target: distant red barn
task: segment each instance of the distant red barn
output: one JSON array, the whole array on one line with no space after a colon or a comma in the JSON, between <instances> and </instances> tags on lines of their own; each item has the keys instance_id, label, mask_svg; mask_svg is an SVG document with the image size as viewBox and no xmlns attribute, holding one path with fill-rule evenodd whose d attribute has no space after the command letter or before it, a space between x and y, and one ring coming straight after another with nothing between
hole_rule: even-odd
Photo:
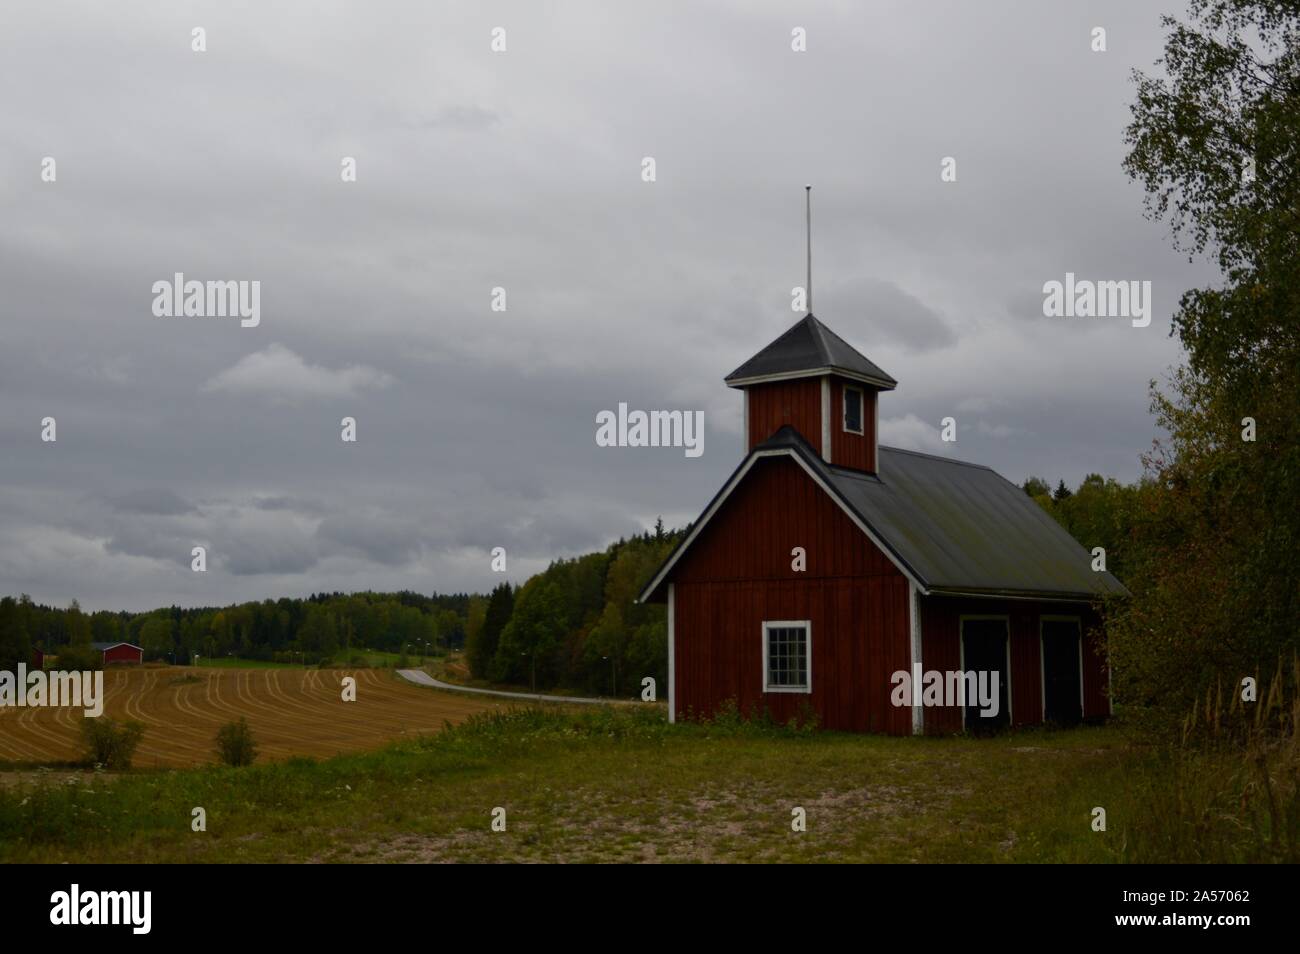
<instances>
[{"instance_id":1,"label":"distant red barn","mask_svg":"<svg viewBox=\"0 0 1300 954\"><path fill-rule=\"evenodd\" d=\"M141 647L125 642L92 642L92 647L102 652L104 665L123 664L141 664L143 660L143 651Z\"/></svg>"},{"instance_id":2,"label":"distant red barn","mask_svg":"<svg viewBox=\"0 0 1300 954\"><path fill-rule=\"evenodd\" d=\"M34 669L43 669L45 662L45 654L43 650L38 647L33 647L32 652L32 665Z\"/></svg>"},{"instance_id":3,"label":"distant red barn","mask_svg":"<svg viewBox=\"0 0 1300 954\"><path fill-rule=\"evenodd\" d=\"M985 466L878 445L879 395L897 386L893 379L810 314L726 378L744 393L746 456L639 598L668 604L669 718L709 716L730 699L746 712L766 710L781 720L811 710L824 728L906 734L1052 722L1068 724L1109 714L1108 680L1094 607L1099 597L1127 592L1111 574L1092 570L1090 554L1020 489ZM898 702L899 674L934 673L956 685L969 673L998 678L997 707L929 700L919 691Z\"/></svg>"}]
</instances>

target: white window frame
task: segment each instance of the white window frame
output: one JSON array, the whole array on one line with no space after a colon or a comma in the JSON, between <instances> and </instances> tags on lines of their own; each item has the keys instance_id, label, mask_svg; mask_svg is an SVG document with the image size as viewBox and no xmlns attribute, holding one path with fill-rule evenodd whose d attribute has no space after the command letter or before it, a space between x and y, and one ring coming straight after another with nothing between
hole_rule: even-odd
<instances>
[{"instance_id":1,"label":"white window frame","mask_svg":"<svg viewBox=\"0 0 1300 954\"><path fill-rule=\"evenodd\" d=\"M1083 645L1083 618L1079 615L1067 615L1045 614L1039 617L1040 659L1040 692L1042 713L1041 720L1046 722L1045 673L1045 640L1042 626L1046 622L1075 622L1078 636L1080 718L1086 717L1086 709L1084 692Z\"/></svg>"},{"instance_id":2,"label":"white window frame","mask_svg":"<svg viewBox=\"0 0 1300 954\"><path fill-rule=\"evenodd\" d=\"M962 672L966 671L964 648L964 625L966 621L978 621L999 620L1005 622L1007 677L1006 681L1008 718L1006 728L1014 728L1013 681L1011 663L1011 618L1009 614L960 614L958 632L959 652L959 667ZM962 709L962 725L965 732L965 710Z\"/></svg>"},{"instance_id":3,"label":"white window frame","mask_svg":"<svg viewBox=\"0 0 1300 954\"><path fill-rule=\"evenodd\" d=\"M812 690L812 663L813 659L812 648L812 627L811 620L762 621L762 692L767 693L787 693L810 694ZM769 629L801 627L805 630L805 645L806 661L805 670L807 678L805 686L773 686L769 684Z\"/></svg>"},{"instance_id":4,"label":"white window frame","mask_svg":"<svg viewBox=\"0 0 1300 954\"><path fill-rule=\"evenodd\" d=\"M842 390L842 428L844 432L860 435L865 435L865 389L843 385ZM858 395L861 428L856 430L849 427L847 422L848 396L851 391Z\"/></svg>"}]
</instances>

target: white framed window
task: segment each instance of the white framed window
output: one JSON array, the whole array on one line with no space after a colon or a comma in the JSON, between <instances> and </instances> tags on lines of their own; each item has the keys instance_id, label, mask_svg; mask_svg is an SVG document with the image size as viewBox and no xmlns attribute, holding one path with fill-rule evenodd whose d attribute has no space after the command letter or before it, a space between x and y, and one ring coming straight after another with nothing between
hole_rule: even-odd
<instances>
[{"instance_id":1,"label":"white framed window","mask_svg":"<svg viewBox=\"0 0 1300 954\"><path fill-rule=\"evenodd\" d=\"M811 620L796 621L763 621L762 626L763 650L763 686L765 692L811 693Z\"/></svg>"},{"instance_id":2,"label":"white framed window","mask_svg":"<svg viewBox=\"0 0 1300 954\"><path fill-rule=\"evenodd\" d=\"M864 434L864 397L862 389L845 386L843 390L843 427L844 431L857 434Z\"/></svg>"}]
</instances>

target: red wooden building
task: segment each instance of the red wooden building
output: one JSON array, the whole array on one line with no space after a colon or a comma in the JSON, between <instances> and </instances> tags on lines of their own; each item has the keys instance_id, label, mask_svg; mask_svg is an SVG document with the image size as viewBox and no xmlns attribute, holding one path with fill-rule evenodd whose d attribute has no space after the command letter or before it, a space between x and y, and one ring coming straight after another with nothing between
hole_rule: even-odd
<instances>
[{"instance_id":1,"label":"red wooden building","mask_svg":"<svg viewBox=\"0 0 1300 954\"><path fill-rule=\"evenodd\" d=\"M143 652L141 647L124 642L93 642L91 647L102 652L104 665L121 664L142 664Z\"/></svg>"},{"instance_id":2,"label":"red wooden building","mask_svg":"<svg viewBox=\"0 0 1300 954\"><path fill-rule=\"evenodd\" d=\"M1051 721L1067 724L1109 714L1108 673L1098 642L1096 600L1126 590L1109 573L1092 570L1092 556L1017 486L983 466L878 445L878 398L897 383L810 314L725 379L744 393L746 457L640 595L643 601L668 603L669 718L709 716L729 699L751 714L765 708L784 721L809 706L824 728L897 734L956 731ZM899 694L900 672L931 686L966 684L960 673L984 673L990 703L995 672L998 704L979 707L970 696Z\"/></svg>"}]
</instances>

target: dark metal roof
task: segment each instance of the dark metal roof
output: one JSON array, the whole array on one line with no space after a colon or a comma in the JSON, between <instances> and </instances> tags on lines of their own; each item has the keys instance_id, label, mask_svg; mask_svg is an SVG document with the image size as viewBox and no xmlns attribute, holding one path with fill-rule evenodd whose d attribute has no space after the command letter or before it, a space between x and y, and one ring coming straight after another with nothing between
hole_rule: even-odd
<instances>
[{"instance_id":1,"label":"dark metal roof","mask_svg":"<svg viewBox=\"0 0 1300 954\"><path fill-rule=\"evenodd\" d=\"M90 644L92 648L99 651L104 651L119 646L126 646L137 649L141 649L141 647L123 641L105 642L94 641Z\"/></svg>"},{"instance_id":2,"label":"dark metal roof","mask_svg":"<svg viewBox=\"0 0 1300 954\"><path fill-rule=\"evenodd\" d=\"M737 473L756 456L782 450L797 456L847 509L868 528L893 559L929 593L1091 601L1100 596L1128 594L1113 574L1091 570L1092 555L1022 490L987 467L889 447L879 447L878 475L827 465L797 431L786 425L750 453ZM655 600L667 570L691 541L689 536L671 555L640 597Z\"/></svg>"},{"instance_id":3,"label":"dark metal roof","mask_svg":"<svg viewBox=\"0 0 1300 954\"><path fill-rule=\"evenodd\" d=\"M883 390L891 390L898 384L894 379L815 318L810 313L726 377L725 382L733 387L742 386L746 381L772 376L796 377L833 371L869 381Z\"/></svg>"}]
</instances>

